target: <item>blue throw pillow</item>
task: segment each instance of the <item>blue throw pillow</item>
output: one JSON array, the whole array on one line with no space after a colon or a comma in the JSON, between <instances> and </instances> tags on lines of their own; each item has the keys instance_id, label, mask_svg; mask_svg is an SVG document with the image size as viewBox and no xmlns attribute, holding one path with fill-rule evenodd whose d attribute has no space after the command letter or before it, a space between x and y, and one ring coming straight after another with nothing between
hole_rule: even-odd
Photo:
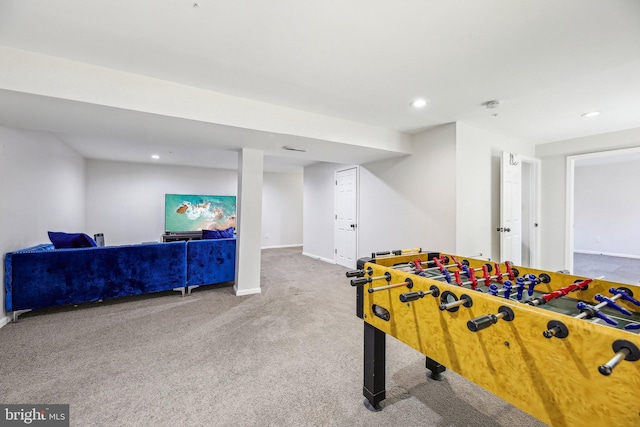
<instances>
[{"instance_id":1,"label":"blue throw pillow","mask_svg":"<svg viewBox=\"0 0 640 427\"><path fill-rule=\"evenodd\" d=\"M53 244L55 249L72 248L93 247L97 246L96 242L90 237L83 233L75 233L53 232L48 232L49 238Z\"/></svg>"},{"instance_id":2,"label":"blue throw pillow","mask_svg":"<svg viewBox=\"0 0 640 427\"><path fill-rule=\"evenodd\" d=\"M229 228L225 230L221 230L220 232L224 239L225 238L233 238L234 236L234 231L233 227L229 227Z\"/></svg>"},{"instance_id":3,"label":"blue throw pillow","mask_svg":"<svg viewBox=\"0 0 640 427\"><path fill-rule=\"evenodd\" d=\"M202 239L219 239L221 238L220 233L218 230L202 230Z\"/></svg>"},{"instance_id":4,"label":"blue throw pillow","mask_svg":"<svg viewBox=\"0 0 640 427\"><path fill-rule=\"evenodd\" d=\"M232 238L234 237L233 228L234 227L230 227L230 228L223 230L202 230L202 238L205 239L217 239Z\"/></svg>"}]
</instances>

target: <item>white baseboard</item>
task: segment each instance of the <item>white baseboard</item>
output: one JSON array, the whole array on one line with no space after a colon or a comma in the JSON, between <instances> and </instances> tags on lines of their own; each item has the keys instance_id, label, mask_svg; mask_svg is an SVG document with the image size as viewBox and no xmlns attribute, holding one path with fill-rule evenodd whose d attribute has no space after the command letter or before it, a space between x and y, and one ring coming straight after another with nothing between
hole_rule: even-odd
<instances>
[{"instance_id":1,"label":"white baseboard","mask_svg":"<svg viewBox=\"0 0 640 427\"><path fill-rule=\"evenodd\" d=\"M320 257L316 255L311 254L304 252L302 252L302 255L306 256L319 260L332 264L336 264L335 260L326 258Z\"/></svg>"},{"instance_id":2,"label":"white baseboard","mask_svg":"<svg viewBox=\"0 0 640 427\"><path fill-rule=\"evenodd\" d=\"M261 292L261 287L246 289L239 290L235 284L233 288L236 296L240 296L256 294L260 294Z\"/></svg>"},{"instance_id":3,"label":"white baseboard","mask_svg":"<svg viewBox=\"0 0 640 427\"><path fill-rule=\"evenodd\" d=\"M625 258L640 259L640 255L634 255L626 254L614 253L597 251L581 250L575 250L574 248L574 253L590 254L597 255L601 255L615 257Z\"/></svg>"},{"instance_id":4,"label":"white baseboard","mask_svg":"<svg viewBox=\"0 0 640 427\"><path fill-rule=\"evenodd\" d=\"M7 324L10 323L11 318L7 316L3 316L5 317L0 318L0 328L1 328Z\"/></svg>"},{"instance_id":5,"label":"white baseboard","mask_svg":"<svg viewBox=\"0 0 640 427\"><path fill-rule=\"evenodd\" d=\"M282 245L268 246L264 246L260 248L262 249L267 249L286 248L297 247L301 247L304 245L300 244L292 244L288 245Z\"/></svg>"}]
</instances>

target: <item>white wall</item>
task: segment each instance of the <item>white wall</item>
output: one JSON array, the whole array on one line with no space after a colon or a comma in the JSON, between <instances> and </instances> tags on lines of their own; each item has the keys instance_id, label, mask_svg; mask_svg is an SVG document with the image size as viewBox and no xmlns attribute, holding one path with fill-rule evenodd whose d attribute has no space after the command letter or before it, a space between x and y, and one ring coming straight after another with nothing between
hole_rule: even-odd
<instances>
[{"instance_id":1,"label":"white wall","mask_svg":"<svg viewBox=\"0 0 640 427\"><path fill-rule=\"evenodd\" d=\"M640 182L640 161L633 159L598 165L578 166L574 167L574 251L632 257L640 257L640 199L638 189Z\"/></svg>"},{"instance_id":2,"label":"white wall","mask_svg":"<svg viewBox=\"0 0 640 427\"><path fill-rule=\"evenodd\" d=\"M502 151L534 157L534 148L528 144L461 123L457 123L455 192L456 198L456 252L461 255L474 255L479 253L496 261L500 258L500 235L496 230L500 222L500 168Z\"/></svg>"},{"instance_id":3,"label":"white wall","mask_svg":"<svg viewBox=\"0 0 640 427\"><path fill-rule=\"evenodd\" d=\"M359 256L369 256L372 252L399 249L421 247L426 250L454 251L456 227L455 216L456 202L455 198L456 176L456 124L446 124L414 135L412 144L413 154L410 156L365 164L361 167L360 180Z\"/></svg>"},{"instance_id":4,"label":"white wall","mask_svg":"<svg viewBox=\"0 0 640 427\"><path fill-rule=\"evenodd\" d=\"M303 189L303 253L310 256L317 257L330 262L334 261L334 216L335 212L334 205L335 171L345 167L345 165L330 163L319 163L304 168Z\"/></svg>"},{"instance_id":5,"label":"white wall","mask_svg":"<svg viewBox=\"0 0 640 427\"><path fill-rule=\"evenodd\" d=\"M237 171L231 170L135 163L94 160L87 160L86 232L91 235L104 232L106 245L132 244L160 240L164 230L164 197L165 193L189 194L237 195Z\"/></svg>"},{"instance_id":6,"label":"white wall","mask_svg":"<svg viewBox=\"0 0 640 427\"><path fill-rule=\"evenodd\" d=\"M298 173L275 173L265 172L263 177L262 214L262 234L261 243L262 247L270 247L302 245L303 213L303 176L302 171Z\"/></svg>"},{"instance_id":7,"label":"white wall","mask_svg":"<svg viewBox=\"0 0 640 427\"><path fill-rule=\"evenodd\" d=\"M85 223L84 209L85 201L85 160L51 134L46 133L13 129L0 126L0 183L3 201L0 206L0 253L5 253L42 243L49 243L47 231L83 232ZM4 305L5 290L2 285L1 297L0 326L5 316Z\"/></svg>"},{"instance_id":8,"label":"white wall","mask_svg":"<svg viewBox=\"0 0 640 427\"><path fill-rule=\"evenodd\" d=\"M525 143L498 135L460 123L452 123L427 130L413 136L411 156L369 163L360 166L359 201L359 257L370 256L371 252L416 247L428 250L449 251L465 255L482 254L493 259L499 259L499 235L495 230L500 220L500 159L503 150L533 157L534 149ZM305 206L304 215L304 253L334 260L333 234L334 210L333 204L334 173L345 165L323 164L305 168L304 175Z\"/></svg>"},{"instance_id":9,"label":"white wall","mask_svg":"<svg viewBox=\"0 0 640 427\"><path fill-rule=\"evenodd\" d=\"M448 124L415 135L412 144L413 155L405 157L364 164L359 167L359 209L358 232L359 240L358 257L370 256L371 252L416 247L445 251L455 249L455 164L455 124ZM341 164L323 163L304 168L304 218L303 253L329 261L334 261L334 191L335 171L349 167Z\"/></svg>"},{"instance_id":10,"label":"white wall","mask_svg":"<svg viewBox=\"0 0 640 427\"><path fill-rule=\"evenodd\" d=\"M565 259L566 207L566 156L640 146L640 128L636 128L617 132L603 134L540 145L536 146L536 156L540 158L542 163L541 188L543 201L542 206L541 229L541 268L552 270L558 270L566 268L567 264Z\"/></svg>"},{"instance_id":11,"label":"white wall","mask_svg":"<svg viewBox=\"0 0 640 427\"><path fill-rule=\"evenodd\" d=\"M87 160L86 232L91 235L104 232L106 245L129 244L160 240L164 229L164 197L165 193L189 194L237 195L238 174L236 170L177 166L93 160ZM269 233L268 246L278 246L302 244L302 174L264 173L263 214L263 246L265 231Z\"/></svg>"}]
</instances>

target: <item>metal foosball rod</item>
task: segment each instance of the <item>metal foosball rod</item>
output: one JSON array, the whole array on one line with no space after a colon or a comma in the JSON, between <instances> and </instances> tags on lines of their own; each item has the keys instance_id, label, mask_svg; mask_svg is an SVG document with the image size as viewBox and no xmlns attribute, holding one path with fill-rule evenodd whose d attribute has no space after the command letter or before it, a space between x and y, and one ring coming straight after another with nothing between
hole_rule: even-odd
<instances>
[{"instance_id":1,"label":"metal foosball rod","mask_svg":"<svg viewBox=\"0 0 640 427\"><path fill-rule=\"evenodd\" d=\"M468 266L463 266L463 270L457 270L453 272L455 281L456 284L462 287L470 285L472 290L476 290L478 284L478 280L475 275L475 271L480 271L483 269L481 268L470 270L469 271ZM463 282L461 278L461 273L466 274L469 281ZM490 271L492 267L489 265L487 265L487 270ZM484 278L479 281L485 281Z\"/></svg>"},{"instance_id":2,"label":"metal foosball rod","mask_svg":"<svg viewBox=\"0 0 640 427\"><path fill-rule=\"evenodd\" d=\"M404 249L388 251L376 252L371 253L371 258L375 258L379 256L394 255L399 256L397 255L401 255L413 253L420 253L422 252L422 248L412 248L408 249Z\"/></svg>"},{"instance_id":3,"label":"metal foosball rod","mask_svg":"<svg viewBox=\"0 0 640 427\"><path fill-rule=\"evenodd\" d=\"M482 267L475 268L471 268L467 265L463 265L461 269L464 274L471 280L471 276L474 276L476 272L480 272L482 271ZM491 264L486 263L488 264L484 264L489 272L492 272L493 268Z\"/></svg>"},{"instance_id":4,"label":"metal foosball rod","mask_svg":"<svg viewBox=\"0 0 640 427\"><path fill-rule=\"evenodd\" d=\"M484 282L484 284L490 288L490 292L492 291L491 287L490 282L498 277L497 275L493 276L490 276L489 273L491 266L487 264L477 270L483 270L483 277L477 278L474 273L470 272L468 275L469 281L463 282L460 277L460 271L454 271L455 282L460 286L464 286L471 285L471 290L477 290L478 283ZM511 288L507 288L513 285L510 281L506 281L501 283L506 287L501 290L497 290L497 293L492 293L492 295L496 295L498 293L505 292ZM515 274L515 269L512 269L512 274ZM510 273L500 273L503 275L507 275Z\"/></svg>"},{"instance_id":5,"label":"metal foosball rod","mask_svg":"<svg viewBox=\"0 0 640 427\"><path fill-rule=\"evenodd\" d=\"M422 277L426 277L433 280L437 280L444 279L447 283L451 284L452 282L451 275L450 271L445 269L442 273L441 275L433 276L428 276L426 275L422 272L414 273Z\"/></svg>"},{"instance_id":6,"label":"metal foosball rod","mask_svg":"<svg viewBox=\"0 0 640 427\"><path fill-rule=\"evenodd\" d=\"M469 262L466 260L461 261L463 262L458 261L455 256L451 256L453 262L455 263L458 268L458 273L461 272L465 274L469 277L477 271L481 271L481 268L474 269L470 269L469 266ZM488 265L487 263L489 271L491 271L491 267L489 263ZM459 282L459 280L456 281Z\"/></svg>"},{"instance_id":7,"label":"metal foosball rod","mask_svg":"<svg viewBox=\"0 0 640 427\"><path fill-rule=\"evenodd\" d=\"M469 263L466 259L460 262L452 255L451 257L454 263L450 265L445 266L437 263L438 265L438 269L443 273L451 267L456 267L459 269L452 272L460 271L464 273L470 278L471 274L475 274L476 271L482 271L487 270L487 272L492 272L492 268L491 264L484 264L481 268L469 269ZM505 265L508 273L501 274L499 268L499 264L497 263L494 264L496 269L497 274L493 277L500 281L502 276L507 275L512 281L517 274L517 270L512 268L512 264L506 260Z\"/></svg>"},{"instance_id":8,"label":"metal foosball rod","mask_svg":"<svg viewBox=\"0 0 640 427\"><path fill-rule=\"evenodd\" d=\"M404 282L373 288L369 288L368 291L370 293L394 288L406 286L409 289L413 288L413 282L410 278L406 278Z\"/></svg>"},{"instance_id":9,"label":"metal foosball rod","mask_svg":"<svg viewBox=\"0 0 640 427\"><path fill-rule=\"evenodd\" d=\"M585 303L581 301L577 304L577 308L582 312L574 317L578 319L590 319L595 316L614 326L619 323L599 310L605 307L615 309L628 316L633 314L628 310L615 303L618 299L623 299L633 303L634 304L640 306L640 302L634 298L631 290L624 287L618 288L610 288L608 292L615 294L610 298L604 297L598 293L595 297L595 299L601 302L594 306Z\"/></svg>"},{"instance_id":10,"label":"metal foosball rod","mask_svg":"<svg viewBox=\"0 0 640 427\"><path fill-rule=\"evenodd\" d=\"M460 262L451 254L451 259L455 264L443 265L450 261L449 256L444 255L439 258L435 257L430 261L423 261L419 258L407 264L409 266L413 268L417 271L417 274L425 273L431 271L438 270L446 276L449 277L450 272L449 268L457 267L460 271L464 272L468 276L471 271L480 271L480 268L474 269L469 269L469 263L466 259ZM424 269L422 265L431 265L434 264L437 266ZM492 269L491 264L486 264L491 272ZM481 253L477 255L482 255ZM449 278L448 281L450 283Z\"/></svg>"},{"instance_id":11,"label":"metal foosball rod","mask_svg":"<svg viewBox=\"0 0 640 427\"><path fill-rule=\"evenodd\" d=\"M444 279L447 283L452 284L451 272L449 270L445 269L444 269L440 275L432 276L428 276L426 275L422 272L414 273L422 277L424 277L433 280L437 280ZM460 283L459 275L459 271L455 270L457 271L454 271L454 275L456 275L456 283Z\"/></svg>"},{"instance_id":12,"label":"metal foosball rod","mask_svg":"<svg viewBox=\"0 0 640 427\"><path fill-rule=\"evenodd\" d=\"M449 270L445 270L444 269L443 274L435 276L428 276L418 273L416 274L420 276L428 278L432 280L437 280L444 279L447 283L452 284L451 272ZM460 272L458 271L454 271L455 283L459 285L460 286L464 286L464 282L462 282L460 276ZM470 283L472 282L466 282L468 283L466 284Z\"/></svg>"},{"instance_id":13,"label":"metal foosball rod","mask_svg":"<svg viewBox=\"0 0 640 427\"><path fill-rule=\"evenodd\" d=\"M522 297L524 291L525 281L517 280L515 284L509 280L503 282L503 288L498 289L497 285L493 284L489 285L489 294L496 296L500 296L497 294L501 294L506 299L511 299L515 301L521 301ZM512 292L515 287L516 294L515 298L512 298ZM540 283L540 279L536 279L537 283ZM540 276L546 276L544 273ZM531 276L536 277L533 275L529 275Z\"/></svg>"},{"instance_id":14,"label":"metal foosball rod","mask_svg":"<svg viewBox=\"0 0 640 427\"><path fill-rule=\"evenodd\" d=\"M604 278L604 276L600 276L595 278L578 281L568 286L558 289L555 291L527 301L525 301L525 304L536 306L543 305L547 303L553 299L559 298L566 295L571 292L587 289L588 285L594 281L600 279Z\"/></svg>"},{"instance_id":15,"label":"metal foosball rod","mask_svg":"<svg viewBox=\"0 0 640 427\"><path fill-rule=\"evenodd\" d=\"M416 268L416 263L421 266L424 265L434 265L436 264L432 261L428 260L429 261L424 261L423 262L421 258L417 258L413 261L410 261L405 263L401 263L395 264L391 267L395 269L410 268L413 270L417 269ZM449 262L449 258L446 256L442 256L439 258L445 262Z\"/></svg>"},{"instance_id":16,"label":"metal foosball rod","mask_svg":"<svg viewBox=\"0 0 640 427\"><path fill-rule=\"evenodd\" d=\"M391 279L391 275L389 272L385 272L383 276L368 277L364 277L353 279L351 281L351 286L359 286L370 283L377 280L381 280L383 279L390 283Z\"/></svg>"},{"instance_id":17,"label":"metal foosball rod","mask_svg":"<svg viewBox=\"0 0 640 427\"><path fill-rule=\"evenodd\" d=\"M608 305L607 301L594 306L589 305L581 301L577 303L577 307L581 312L577 315L573 317L577 319L590 319L594 317L597 317L614 326L619 323L609 316L601 312L600 309ZM548 338L556 337L559 338L565 338L569 332L567 327L560 321L552 321L547 324L547 330L543 331L543 337Z\"/></svg>"},{"instance_id":18,"label":"metal foosball rod","mask_svg":"<svg viewBox=\"0 0 640 427\"><path fill-rule=\"evenodd\" d=\"M451 273L448 269L441 269L442 274L437 276L426 276L421 273L416 274L435 280L444 279L447 283L452 284L452 280ZM475 276L472 278L470 274L469 278L472 279L468 282L461 282L460 271L456 270L453 272L455 279L455 283L461 286L465 286L466 284L470 284L474 285ZM475 284L477 287L477 282L487 280L487 276L483 279L476 279ZM484 270L485 266L483 266L483 272ZM488 279L490 280L490 276Z\"/></svg>"},{"instance_id":19,"label":"metal foosball rod","mask_svg":"<svg viewBox=\"0 0 640 427\"><path fill-rule=\"evenodd\" d=\"M496 275L489 275L489 270L486 265L482 266L482 270L483 274L482 278L477 279L478 282L483 281L485 286L490 287L492 281L494 280L500 284L504 284L504 276L508 277L508 280L514 280L519 274L518 270L512 267L508 261L504 263L508 266L507 272L503 273L500 272L499 264L495 264Z\"/></svg>"},{"instance_id":20,"label":"metal foosball rod","mask_svg":"<svg viewBox=\"0 0 640 427\"><path fill-rule=\"evenodd\" d=\"M496 281L501 284L504 276L508 276L508 280L514 281L517 276L519 275L519 271L515 268L513 268L511 261L505 261L504 264L506 269L506 273L501 273L500 269L500 265L498 263L494 263L495 268L496 272Z\"/></svg>"},{"instance_id":21,"label":"metal foosball rod","mask_svg":"<svg viewBox=\"0 0 640 427\"><path fill-rule=\"evenodd\" d=\"M614 357L604 364L598 367L600 373L606 376L610 375L613 369L623 360L627 358L631 354L631 350L627 348L623 348L616 353Z\"/></svg>"},{"instance_id":22,"label":"metal foosball rod","mask_svg":"<svg viewBox=\"0 0 640 427\"><path fill-rule=\"evenodd\" d=\"M507 299L510 299L510 295L513 287L512 285L513 285L511 281L507 280L502 283L503 284L503 288L499 289L498 288L496 284L494 283L489 286L489 290L490 294L494 296L498 296L498 294L503 294L502 296Z\"/></svg>"},{"instance_id":23,"label":"metal foosball rod","mask_svg":"<svg viewBox=\"0 0 640 427\"><path fill-rule=\"evenodd\" d=\"M518 281L514 284L509 280L503 282L503 287L499 290L496 284L491 284L489 287L489 293L494 296L501 296L507 299L517 301L521 301L524 290L525 281ZM515 287L516 294L514 299L512 296L512 292Z\"/></svg>"},{"instance_id":24,"label":"metal foosball rod","mask_svg":"<svg viewBox=\"0 0 640 427\"><path fill-rule=\"evenodd\" d=\"M614 326L619 323L609 316L601 312L601 308L608 307L615 309L628 316L633 315L630 311L616 303L617 300L622 299L630 302L640 307L640 302L634 298L631 290L625 287L618 288L610 288L609 292L614 295L611 298L605 297L600 294L596 294L594 298L601 303L592 306L581 301L577 303L577 307L581 312L577 315L573 317L577 319L589 319L597 317ZM543 336L547 338L557 337L558 338L565 338L568 334L568 330L562 322L555 320L548 323L547 330L543 332Z\"/></svg>"},{"instance_id":25,"label":"metal foosball rod","mask_svg":"<svg viewBox=\"0 0 640 427\"><path fill-rule=\"evenodd\" d=\"M452 302L446 303L442 303L438 306L441 311L450 310L463 306L468 308L473 305L473 301L469 295L463 294L460 299Z\"/></svg>"},{"instance_id":26,"label":"metal foosball rod","mask_svg":"<svg viewBox=\"0 0 640 427\"><path fill-rule=\"evenodd\" d=\"M457 265L455 264L444 265L443 262L449 262L449 258L444 256L439 258L435 256L432 260L424 262L419 258L413 262L415 269L420 272L427 272L435 270L438 270L442 272L446 269L453 267L457 267ZM422 268L422 265L426 263L427 265L431 264L435 264L435 267Z\"/></svg>"},{"instance_id":27,"label":"metal foosball rod","mask_svg":"<svg viewBox=\"0 0 640 427\"><path fill-rule=\"evenodd\" d=\"M640 349L632 342L625 340L617 340L613 343L612 348L615 354L611 359L604 364L598 367L598 371L605 376L609 376L617 365L624 360L629 361L636 361L640 359Z\"/></svg>"},{"instance_id":28,"label":"metal foosball rod","mask_svg":"<svg viewBox=\"0 0 640 427\"><path fill-rule=\"evenodd\" d=\"M454 274L455 280L458 285L463 287L471 284L471 290L477 290L478 282L486 282L491 280L491 276L488 276L488 271L491 271L491 265L483 266L484 269L486 267L487 274L481 278L477 278L474 272L470 271L466 273L469 280L470 281L462 282L459 271L455 271ZM484 270L481 268L477 270Z\"/></svg>"},{"instance_id":29,"label":"metal foosball rod","mask_svg":"<svg viewBox=\"0 0 640 427\"><path fill-rule=\"evenodd\" d=\"M528 296L532 296L535 287L541 283L551 283L551 278L547 273L542 273L537 277L533 274L526 274L522 277L516 278L516 285L519 291L518 296L518 300L520 300L522 295L521 287L523 289L525 285L529 285L527 291Z\"/></svg>"}]
</instances>

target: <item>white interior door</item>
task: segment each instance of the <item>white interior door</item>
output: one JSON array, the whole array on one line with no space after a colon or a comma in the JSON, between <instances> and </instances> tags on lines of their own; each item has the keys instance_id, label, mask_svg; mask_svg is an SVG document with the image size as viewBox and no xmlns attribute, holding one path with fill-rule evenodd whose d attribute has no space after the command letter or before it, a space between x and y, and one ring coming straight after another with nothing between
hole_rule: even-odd
<instances>
[{"instance_id":1,"label":"white interior door","mask_svg":"<svg viewBox=\"0 0 640 427\"><path fill-rule=\"evenodd\" d=\"M497 230L500 234L500 257L502 262L506 261L510 261L516 265L521 265L522 259L522 164L519 155L503 152L501 167L501 185L500 194L501 198L500 207L500 224Z\"/></svg>"},{"instance_id":2,"label":"white interior door","mask_svg":"<svg viewBox=\"0 0 640 427\"><path fill-rule=\"evenodd\" d=\"M357 167L336 172L335 201L335 253L336 263L349 268L356 269L357 258Z\"/></svg>"}]
</instances>

